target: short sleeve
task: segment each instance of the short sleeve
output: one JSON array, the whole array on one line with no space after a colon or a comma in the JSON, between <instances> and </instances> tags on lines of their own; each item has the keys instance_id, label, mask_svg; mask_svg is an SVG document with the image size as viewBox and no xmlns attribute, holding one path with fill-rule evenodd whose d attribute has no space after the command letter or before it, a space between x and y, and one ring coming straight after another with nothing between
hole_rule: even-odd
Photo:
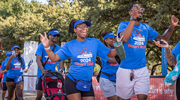
<instances>
[{"instance_id":1,"label":"short sleeve","mask_svg":"<svg viewBox=\"0 0 180 100\"><path fill-rule=\"evenodd\" d=\"M42 54L43 50L42 49L44 48L42 44L43 43L40 43L35 54L37 56L38 55L42 56L43 52Z\"/></svg>"},{"instance_id":2,"label":"short sleeve","mask_svg":"<svg viewBox=\"0 0 180 100\"><path fill-rule=\"evenodd\" d=\"M97 55L97 56L102 57L106 57L110 51L110 49L104 45L101 41L97 39L98 46Z\"/></svg>"},{"instance_id":3,"label":"short sleeve","mask_svg":"<svg viewBox=\"0 0 180 100\"><path fill-rule=\"evenodd\" d=\"M119 25L117 33L118 34L126 29L127 25L128 25L127 22L121 22Z\"/></svg>"},{"instance_id":4,"label":"short sleeve","mask_svg":"<svg viewBox=\"0 0 180 100\"><path fill-rule=\"evenodd\" d=\"M159 33L152 28L147 24L145 24L148 29L148 39L150 39L152 41L157 37Z\"/></svg>"},{"instance_id":5,"label":"short sleeve","mask_svg":"<svg viewBox=\"0 0 180 100\"><path fill-rule=\"evenodd\" d=\"M102 58L101 59L102 62L106 62L107 63L109 59L109 57L107 56Z\"/></svg>"},{"instance_id":6,"label":"short sleeve","mask_svg":"<svg viewBox=\"0 0 180 100\"><path fill-rule=\"evenodd\" d=\"M68 47L68 43L64 43L66 44L62 47L60 48L62 49L60 49L55 53L60 57L60 61L66 60L66 59L70 58L71 54L69 48Z\"/></svg>"},{"instance_id":7,"label":"short sleeve","mask_svg":"<svg viewBox=\"0 0 180 100\"><path fill-rule=\"evenodd\" d=\"M175 57L177 57L178 54L180 54L180 40L173 49L172 52Z\"/></svg>"}]
</instances>

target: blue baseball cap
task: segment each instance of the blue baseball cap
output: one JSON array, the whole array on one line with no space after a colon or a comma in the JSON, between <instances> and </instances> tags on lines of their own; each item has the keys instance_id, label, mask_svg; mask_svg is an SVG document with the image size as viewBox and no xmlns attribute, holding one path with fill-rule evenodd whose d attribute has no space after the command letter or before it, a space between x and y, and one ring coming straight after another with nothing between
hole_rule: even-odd
<instances>
[{"instance_id":1,"label":"blue baseball cap","mask_svg":"<svg viewBox=\"0 0 180 100\"><path fill-rule=\"evenodd\" d=\"M20 49L21 48L17 45L14 45L11 49L11 51L16 48Z\"/></svg>"},{"instance_id":2,"label":"blue baseball cap","mask_svg":"<svg viewBox=\"0 0 180 100\"><path fill-rule=\"evenodd\" d=\"M104 40L107 38L113 38L117 36L113 34L115 33L111 32L107 34L103 37L103 41Z\"/></svg>"},{"instance_id":3,"label":"blue baseball cap","mask_svg":"<svg viewBox=\"0 0 180 100\"><path fill-rule=\"evenodd\" d=\"M77 21L76 22L74 25L74 29L78 24L85 23L86 23L86 25L90 27L92 25L90 21L85 21L82 19L80 19Z\"/></svg>"},{"instance_id":4,"label":"blue baseball cap","mask_svg":"<svg viewBox=\"0 0 180 100\"><path fill-rule=\"evenodd\" d=\"M51 35L49 34L54 35L59 35L60 37L60 35L58 30L51 30L53 31L49 31L48 35Z\"/></svg>"},{"instance_id":5,"label":"blue baseball cap","mask_svg":"<svg viewBox=\"0 0 180 100\"><path fill-rule=\"evenodd\" d=\"M6 54L6 56L11 55L11 51L7 51Z\"/></svg>"}]
</instances>

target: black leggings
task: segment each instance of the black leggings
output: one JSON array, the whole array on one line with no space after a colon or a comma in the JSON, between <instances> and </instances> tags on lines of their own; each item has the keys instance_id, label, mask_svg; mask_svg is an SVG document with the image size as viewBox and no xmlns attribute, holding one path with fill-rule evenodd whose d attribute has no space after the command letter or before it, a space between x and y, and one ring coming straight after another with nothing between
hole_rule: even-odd
<instances>
[{"instance_id":1,"label":"black leggings","mask_svg":"<svg viewBox=\"0 0 180 100\"><path fill-rule=\"evenodd\" d=\"M176 95L178 100L180 100L180 78L178 78L176 84Z\"/></svg>"}]
</instances>

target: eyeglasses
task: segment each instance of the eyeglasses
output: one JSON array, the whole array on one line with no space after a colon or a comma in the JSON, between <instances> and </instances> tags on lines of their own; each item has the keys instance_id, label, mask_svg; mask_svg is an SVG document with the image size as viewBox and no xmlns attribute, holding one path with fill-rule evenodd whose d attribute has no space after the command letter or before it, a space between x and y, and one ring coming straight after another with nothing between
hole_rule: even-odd
<instances>
[{"instance_id":1,"label":"eyeglasses","mask_svg":"<svg viewBox=\"0 0 180 100\"><path fill-rule=\"evenodd\" d=\"M138 8L137 6L133 6L137 8L137 10L139 10L143 12L145 11L145 8L142 7ZM132 8L131 11L133 10Z\"/></svg>"},{"instance_id":2,"label":"eyeglasses","mask_svg":"<svg viewBox=\"0 0 180 100\"><path fill-rule=\"evenodd\" d=\"M76 27L83 28L90 28L88 26L84 25L85 26L81 25L77 25Z\"/></svg>"},{"instance_id":3,"label":"eyeglasses","mask_svg":"<svg viewBox=\"0 0 180 100\"><path fill-rule=\"evenodd\" d=\"M53 37L60 37L60 35L53 35Z\"/></svg>"}]
</instances>

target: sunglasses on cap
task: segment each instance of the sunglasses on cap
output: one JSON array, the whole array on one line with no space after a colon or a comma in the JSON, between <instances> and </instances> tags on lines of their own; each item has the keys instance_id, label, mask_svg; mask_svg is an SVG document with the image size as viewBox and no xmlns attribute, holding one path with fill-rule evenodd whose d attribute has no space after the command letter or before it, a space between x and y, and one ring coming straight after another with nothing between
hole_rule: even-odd
<instances>
[{"instance_id":1,"label":"sunglasses on cap","mask_svg":"<svg viewBox=\"0 0 180 100\"><path fill-rule=\"evenodd\" d=\"M60 35L56 34L58 35L53 35L53 37L60 37Z\"/></svg>"},{"instance_id":2,"label":"sunglasses on cap","mask_svg":"<svg viewBox=\"0 0 180 100\"><path fill-rule=\"evenodd\" d=\"M90 28L88 26L84 25L78 25L75 27L84 28Z\"/></svg>"}]
</instances>

